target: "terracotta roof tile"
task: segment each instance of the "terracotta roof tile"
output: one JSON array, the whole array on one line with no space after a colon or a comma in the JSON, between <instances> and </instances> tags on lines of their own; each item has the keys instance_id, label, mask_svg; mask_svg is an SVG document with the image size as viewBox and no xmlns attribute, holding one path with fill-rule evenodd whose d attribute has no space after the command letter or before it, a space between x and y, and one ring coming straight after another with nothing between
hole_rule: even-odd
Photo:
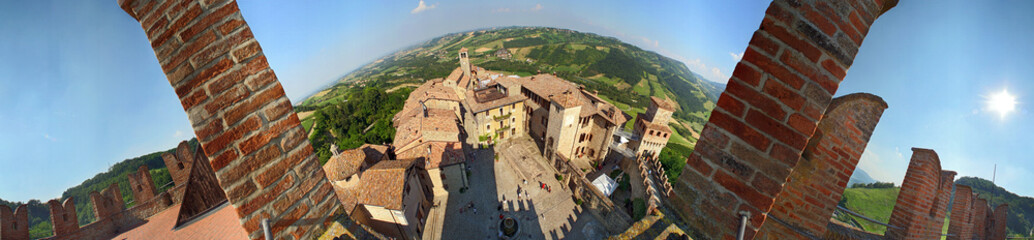
<instances>
[{"instance_id":1,"label":"terracotta roof tile","mask_svg":"<svg viewBox=\"0 0 1034 240\"><path fill-rule=\"evenodd\" d=\"M144 224L128 230L111 239L233 239L248 239L248 234L241 224L234 207L230 204L224 203L214 211L193 222L184 225L177 228L175 227L177 216L181 206L178 204L171 207L148 218Z\"/></svg>"},{"instance_id":2,"label":"terracotta roof tile","mask_svg":"<svg viewBox=\"0 0 1034 240\"><path fill-rule=\"evenodd\" d=\"M358 204L381 206L388 209L398 210L402 210L403 200L407 170L415 164L419 160L415 159L409 159L407 160L400 160L382 161L363 172L359 181L360 190L356 191Z\"/></svg>"},{"instance_id":3,"label":"terracotta roof tile","mask_svg":"<svg viewBox=\"0 0 1034 240\"><path fill-rule=\"evenodd\" d=\"M462 144L458 142L427 142L418 146L399 153L397 157L401 159L410 158L423 158L426 162L425 168L429 169L433 169L445 166L461 163L465 161L465 157L463 153Z\"/></svg>"},{"instance_id":4,"label":"terracotta roof tile","mask_svg":"<svg viewBox=\"0 0 1034 240\"><path fill-rule=\"evenodd\" d=\"M651 96L651 102L657 105L659 108L674 112L675 110L676 112L676 107L674 103L669 100L665 99L662 99L655 96Z\"/></svg>"}]
</instances>

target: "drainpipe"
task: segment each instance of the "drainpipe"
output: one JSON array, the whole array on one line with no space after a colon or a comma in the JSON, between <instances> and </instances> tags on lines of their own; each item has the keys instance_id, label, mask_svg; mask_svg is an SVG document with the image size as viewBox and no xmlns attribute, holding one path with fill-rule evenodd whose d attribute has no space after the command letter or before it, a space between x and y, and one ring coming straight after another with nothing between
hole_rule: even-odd
<instances>
[{"instance_id":1,"label":"drainpipe","mask_svg":"<svg viewBox=\"0 0 1034 240\"><path fill-rule=\"evenodd\" d=\"M271 233L271 229L269 225L269 219L263 219L261 222L261 226L263 230L265 238L266 239L273 239L273 237Z\"/></svg>"},{"instance_id":2,"label":"drainpipe","mask_svg":"<svg viewBox=\"0 0 1034 240\"><path fill-rule=\"evenodd\" d=\"M740 211L739 213L740 219L740 223L739 230L737 234L737 240L744 240L744 237L746 229L747 222L749 217L750 217L750 213L746 211Z\"/></svg>"}]
</instances>

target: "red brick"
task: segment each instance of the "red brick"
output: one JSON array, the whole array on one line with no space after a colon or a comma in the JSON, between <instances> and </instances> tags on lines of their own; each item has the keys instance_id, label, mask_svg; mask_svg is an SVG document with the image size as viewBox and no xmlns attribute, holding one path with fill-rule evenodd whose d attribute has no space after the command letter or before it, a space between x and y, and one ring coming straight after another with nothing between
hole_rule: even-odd
<instances>
[{"instance_id":1,"label":"red brick","mask_svg":"<svg viewBox=\"0 0 1034 240\"><path fill-rule=\"evenodd\" d=\"M852 24L856 30L857 30L863 35L867 34L869 26L865 23L863 23L861 19L859 17L858 10L854 10L856 11L852 11L849 15L849 20Z\"/></svg>"},{"instance_id":2,"label":"red brick","mask_svg":"<svg viewBox=\"0 0 1034 240\"><path fill-rule=\"evenodd\" d=\"M832 36L837 32L837 27L825 17L821 15L821 14L814 10L812 6L806 4L798 8L802 12L804 17L811 23L819 29L828 36Z\"/></svg>"},{"instance_id":3,"label":"red brick","mask_svg":"<svg viewBox=\"0 0 1034 240\"><path fill-rule=\"evenodd\" d=\"M318 203L320 202L333 192L333 189L330 184L325 182L324 184L320 184L317 190L310 195L310 201L314 203Z\"/></svg>"},{"instance_id":4,"label":"red brick","mask_svg":"<svg viewBox=\"0 0 1034 240\"><path fill-rule=\"evenodd\" d=\"M271 202L274 198L278 197L295 184L295 178L291 175L289 175L270 189L263 189L263 193L244 203L237 209L240 216L247 216Z\"/></svg>"},{"instance_id":5,"label":"red brick","mask_svg":"<svg viewBox=\"0 0 1034 240\"><path fill-rule=\"evenodd\" d=\"M251 31L246 28L242 31L240 31L232 35L225 37L211 45L204 50L196 54L191 60L195 66L202 66L219 57L226 56L234 49L249 41L255 42Z\"/></svg>"},{"instance_id":6,"label":"red brick","mask_svg":"<svg viewBox=\"0 0 1034 240\"><path fill-rule=\"evenodd\" d=\"M182 64L177 67L171 71L166 72L168 80L173 88L178 87L182 81L183 83L190 74L194 73L194 68L188 64Z\"/></svg>"},{"instance_id":7,"label":"red brick","mask_svg":"<svg viewBox=\"0 0 1034 240\"><path fill-rule=\"evenodd\" d=\"M269 107L264 111L264 115L268 121L274 121L279 119L288 113L293 113L293 107L291 106L289 101L282 101L276 104ZM298 118L295 115L294 118Z\"/></svg>"},{"instance_id":8,"label":"red brick","mask_svg":"<svg viewBox=\"0 0 1034 240\"><path fill-rule=\"evenodd\" d=\"M768 54L774 56L778 53L781 47L778 43L775 42L771 39L760 32L755 32L752 38L749 43L749 46L754 46L759 49L763 52Z\"/></svg>"},{"instance_id":9,"label":"red brick","mask_svg":"<svg viewBox=\"0 0 1034 240\"><path fill-rule=\"evenodd\" d=\"M241 101L246 99L250 94L243 86L238 86L224 92L215 98L204 106L208 112L213 113L220 111L220 110L233 105Z\"/></svg>"},{"instance_id":10,"label":"red brick","mask_svg":"<svg viewBox=\"0 0 1034 240\"><path fill-rule=\"evenodd\" d=\"M234 149L229 149L215 157L210 161L215 171L219 171L230 163L239 158L239 153Z\"/></svg>"},{"instance_id":11,"label":"red brick","mask_svg":"<svg viewBox=\"0 0 1034 240\"><path fill-rule=\"evenodd\" d=\"M723 171L716 171L713 178L714 182L731 191L750 205L759 209L766 209L770 207L774 200L770 197L764 195L752 187L745 184L745 183L731 175Z\"/></svg>"},{"instance_id":12,"label":"red brick","mask_svg":"<svg viewBox=\"0 0 1034 240\"><path fill-rule=\"evenodd\" d=\"M273 86L252 97L244 103L240 104L226 112L225 111L224 119L228 123L233 123L242 119L248 115L257 111L259 108L268 103L285 96L282 87L278 83Z\"/></svg>"},{"instance_id":13,"label":"red brick","mask_svg":"<svg viewBox=\"0 0 1034 240\"><path fill-rule=\"evenodd\" d=\"M779 5L779 3L774 1L770 3L765 15L770 16L776 20L778 20L785 24L789 24L793 22L794 16L793 14L789 12Z\"/></svg>"},{"instance_id":14,"label":"red brick","mask_svg":"<svg viewBox=\"0 0 1034 240\"><path fill-rule=\"evenodd\" d=\"M264 211L259 211L252 214L250 219L243 224L246 231L250 232L254 232L260 230L261 226L261 221L264 219L269 219L270 215Z\"/></svg>"},{"instance_id":15,"label":"red brick","mask_svg":"<svg viewBox=\"0 0 1034 240\"><path fill-rule=\"evenodd\" d=\"M788 125L797 131L803 134L810 135L815 129L817 122L809 119L798 113L796 113L791 115L787 121Z\"/></svg>"},{"instance_id":16,"label":"red brick","mask_svg":"<svg viewBox=\"0 0 1034 240\"><path fill-rule=\"evenodd\" d=\"M692 154L687 160L687 165L698 172L702 175L706 177L711 176L713 168L701 158L699 154Z\"/></svg>"},{"instance_id":17,"label":"red brick","mask_svg":"<svg viewBox=\"0 0 1034 240\"><path fill-rule=\"evenodd\" d=\"M296 118L288 118L271 125L268 129L262 131L248 139L242 142L239 146L243 154L247 155L267 144L271 139L280 137L287 129L292 128L300 124Z\"/></svg>"},{"instance_id":18,"label":"red brick","mask_svg":"<svg viewBox=\"0 0 1034 240\"><path fill-rule=\"evenodd\" d=\"M297 202L302 196L299 194L293 194L297 191L292 191L280 198L273 202L272 207L273 212L281 213L287 210L291 206ZM279 176L282 177L284 176Z\"/></svg>"},{"instance_id":19,"label":"red brick","mask_svg":"<svg viewBox=\"0 0 1034 240\"><path fill-rule=\"evenodd\" d=\"M767 94L779 100L784 104L792 109L799 109L802 107L806 100L800 93L793 90L789 89L781 83L777 81L766 81L762 90Z\"/></svg>"},{"instance_id":20,"label":"red brick","mask_svg":"<svg viewBox=\"0 0 1034 240\"><path fill-rule=\"evenodd\" d=\"M817 47L810 43L797 37L796 34L793 34L788 31L784 27L777 25L769 19L765 19L762 23L761 29L776 37L775 38L788 45L792 48L803 54L813 62L817 62L822 53Z\"/></svg>"},{"instance_id":21,"label":"red brick","mask_svg":"<svg viewBox=\"0 0 1034 240\"><path fill-rule=\"evenodd\" d=\"M221 34L225 35L231 32L236 29L244 23L244 21L237 19L232 19L224 23L218 27L218 31L219 30Z\"/></svg>"},{"instance_id":22,"label":"red brick","mask_svg":"<svg viewBox=\"0 0 1034 240\"><path fill-rule=\"evenodd\" d=\"M220 179L229 182L234 182L248 174L254 172L280 157L282 153L278 147L273 146L267 147L260 150L253 155L247 155L234 167L230 168L225 171L220 171L218 174Z\"/></svg>"},{"instance_id":23,"label":"red brick","mask_svg":"<svg viewBox=\"0 0 1034 240\"><path fill-rule=\"evenodd\" d=\"M228 16L239 12L237 5L234 1L216 10L208 13L195 23L180 33L180 38L186 41L192 38L205 29L223 20Z\"/></svg>"},{"instance_id":24,"label":"red brick","mask_svg":"<svg viewBox=\"0 0 1034 240\"><path fill-rule=\"evenodd\" d=\"M737 78L750 86L754 86L755 87L759 85L761 78L762 74L752 67L746 65L742 62L737 64L737 65L733 73L733 77Z\"/></svg>"},{"instance_id":25,"label":"red brick","mask_svg":"<svg viewBox=\"0 0 1034 240\"><path fill-rule=\"evenodd\" d=\"M203 89L198 89L198 90L186 97L181 99L181 103L186 111L195 106L199 103L204 101L208 99L208 93Z\"/></svg>"},{"instance_id":26,"label":"red brick","mask_svg":"<svg viewBox=\"0 0 1034 240\"><path fill-rule=\"evenodd\" d=\"M291 225L300 220L309 211L310 207L306 204L302 204L293 209L289 213L281 215L279 220L273 224L272 229L279 230L275 232L281 232L285 228Z\"/></svg>"},{"instance_id":27,"label":"red brick","mask_svg":"<svg viewBox=\"0 0 1034 240\"><path fill-rule=\"evenodd\" d=\"M230 199L241 199L246 197L257 191L255 184L251 181L246 181L241 184L231 189L227 193L227 197Z\"/></svg>"},{"instance_id":28,"label":"red brick","mask_svg":"<svg viewBox=\"0 0 1034 240\"><path fill-rule=\"evenodd\" d=\"M834 61L832 59L828 59L823 61L822 62L822 66L833 75L839 79L844 79L846 76L846 71L842 68Z\"/></svg>"},{"instance_id":29,"label":"red brick","mask_svg":"<svg viewBox=\"0 0 1034 240\"><path fill-rule=\"evenodd\" d=\"M740 121L733 118L718 111L712 111L712 114L710 122L738 137L755 148L763 151L768 149L770 143L769 139L749 126Z\"/></svg>"},{"instance_id":30,"label":"red brick","mask_svg":"<svg viewBox=\"0 0 1034 240\"><path fill-rule=\"evenodd\" d=\"M758 189L762 193L771 196L776 196L782 188L782 182L771 179L759 173L754 179L751 184L754 188Z\"/></svg>"},{"instance_id":31,"label":"red brick","mask_svg":"<svg viewBox=\"0 0 1034 240\"><path fill-rule=\"evenodd\" d=\"M767 116L755 110L751 110L745 119L748 124L772 136L774 139L784 143L795 149L799 150L803 149L806 144L807 139L802 135L794 131L778 121Z\"/></svg>"},{"instance_id":32,"label":"red brick","mask_svg":"<svg viewBox=\"0 0 1034 240\"><path fill-rule=\"evenodd\" d=\"M738 81L731 81L727 83L726 91L723 94L731 94L747 103L747 105L755 107L776 118L783 118L787 115L781 104L752 88L746 86Z\"/></svg>"},{"instance_id":33,"label":"red brick","mask_svg":"<svg viewBox=\"0 0 1034 240\"><path fill-rule=\"evenodd\" d=\"M277 79L272 69L267 70L262 72L258 74L253 75L245 80L245 84L253 91L263 88L268 85L276 81Z\"/></svg>"},{"instance_id":34,"label":"red brick","mask_svg":"<svg viewBox=\"0 0 1034 240\"><path fill-rule=\"evenodd\" d=\"M252 57L261 52L261 48L257 41L253 41L241 47L232 51L232 55L233 55L237 62L241 62ZM244 31L251 32L246 30Z\"/></svg>"},{"instance_id":35,"label":"red brick","mask_svg":"<svg viewBox=\"0 0 1034 240\"><path fill-rule=\"evenodd\" d=\"M717 105L718 107L727 111L734 116L739 118L743 116L746 109L745 104L733 98L727 94L722 94L719 99Z\"/></svg>"},{"instance_id":36,"label":"red brick","mask_svg":"<svg viewBox=\"0 0 1034 240\"><path fill-rule=\"evenodd\" d=\"M167 28L169 23L167 19L168 18L159 18L152 26L146 29L146 32L148 36L158 36L163 34Z\"/></svg>"},{"instance_id":37,"label":"red brick","mask_svg":"<svg viewBox=\"0 0 1034 240\"><path fill-rule=\"evenodd\" d=\"M222 119L217 118L213 118L213 119L204 125L201 129L195 130L198 139L202 142L208 142L209 138L214 136L219 133L221 133L224 129Z\"/></svg>"},{"instance_id":38,"label":"red brick","mask_svg":"<svg viewBox=\"0 0 1034 240\"><path fill-rule=\"evenodd\" d=\"M229 59L224 59L206 69L198 69L199 73L191 79L186 82L182 85L176 88L176 93L180 96L199 86L203 86L204 83L224 72L232 67L232 63ZM185 51L193 47L189 47L178 53L181 55L188 54L183 51ZM176 56L173 61L183 61L187 57L182 57L183 60L174 60L180 57Z\"/></svg>"},{"instance_id":39,"label":"red brick","mask_svg":"<svg viewBox=\"0 0 1034 240\"><path fill-rule=\"evenodd\" d=\"M211 155L224 149L232 143L235 142L241 138L246 134L258 129L260 124L260 121L258 117L253 117L246 120L235 127L217 137L210 142L203 145L205 146L206 154Z\"/></svg>"},{"instance_id":40,"label":"red brick","mask_svg":"<svg viewBox=\"0 0 1034 240\"><path fill-rule=\"evenodd\" d=\"M804 82L799 76L791 72L779 63L772 59L762 55L748 48L744 55L744 60L749 62L760 68L763 72L768 74L789 85L794 89L800 89ZM781 55L787 55L786 50Z\"/></svg>"}]
</instances>

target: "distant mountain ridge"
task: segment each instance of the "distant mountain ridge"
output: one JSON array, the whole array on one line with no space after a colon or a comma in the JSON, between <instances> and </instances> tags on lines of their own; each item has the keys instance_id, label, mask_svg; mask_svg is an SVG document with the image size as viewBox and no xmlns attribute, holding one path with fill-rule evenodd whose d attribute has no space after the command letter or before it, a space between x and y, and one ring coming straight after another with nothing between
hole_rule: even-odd
<instances>
[{"instance_id":1,"label":"distant mountain ridge","mask_svg":"<svg viewBox=\"0 0 1034 240\"><path fill-rule=\"evenodd\" d=\"M878 181L869 175L863 169L859 168L857 168L849 179L848 186L850 186L856 183L861 183L863 184L874 183Z\"/></svg>"}]
</instances>

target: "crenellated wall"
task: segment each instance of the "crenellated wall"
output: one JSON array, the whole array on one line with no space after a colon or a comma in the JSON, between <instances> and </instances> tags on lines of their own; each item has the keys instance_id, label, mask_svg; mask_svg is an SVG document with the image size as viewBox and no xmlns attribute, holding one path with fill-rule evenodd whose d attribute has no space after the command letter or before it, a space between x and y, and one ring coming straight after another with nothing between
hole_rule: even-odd
<instances>
[{"instance_id":1,"label":"crenellated wall","mask_svg":"<svg viewBox=\"0 0 1034 240\"><path fill-rule=\"evenodd\" d=\"M340 206L315 156L289 100L250 29L233 0L118 0L119 7L140 23L171 86L179 98L200 143L218 180L219 186L236 209L241 223L254 240L262 236L258 223L265 218L272 222L272 232L280 239L307 239L316 235L329 220L328 216Z\"/></svg>"},{"instance_id":2,"label":"crenellated wall","mask_svg":"<svg viewBox=\"0 0 1034 240\"><path fill-rule=\"evenodd\" d=\"M141 165L136 173L129 173L128 176L130 187L134 197L134 202L139 203L146 202L155 197L156 191L157 191L153 180L150 175L149 170L146 166Z\"/></svg>"},{"instance_id":3,"label":"crenellated wall","mask_svg":"<svg viewBox=\"0 0 1034 240\"><path fill-rule=\"evenodd\" d=\"M755 234L766 220L766 216L805 148L821 117L851 65L871 24L882 14L896 5L896 0L820 1L775 0L771 3L760 25L750 42L702 132L701 137L674 187L674 193L670 199L671 204L683 219L688 219L689 231L695 239L728 239L736 236L739 225L739 212L743 211L751 213L745 239L753 239Z\"/></svg>"},{"instance_id":4,"label":"crenellated wall","mask_svg":"<svg viewBox=\"0 0 1034 240\"><path fill-rule=\"evenodd\" d=\"M971 187L963 185L956 185L955 186L954 200L952 206L952 213L950 218L948 232L951 236L946 237L949 240L970 240L971 238L965 236L972 236L972 218L974 205L973 204L974 195L973 195Z\"/></svg>"},{"instance_id":5,"label":"crenellated wall","mask_svg":"<svg viewBox=\"0 0 1034 240\"><path fill-rule=\"evenodd\" d=\"M24 204L19 206L12 212L9 206L4 205L0 205L0 239L7 240L29 240L28 211L28 206Z\"/></svg>"},{"instance_id":6,"label":"crenellated wall","mask_svg":"<svg viewBox=\"0 0 1034 240\"><path fill-rule=\"evenodd\" d=\"M178 186L186 184L187 178L190 170L194 161L193 156L195 155L190 150L188 142L182 141L173 153L163 153L162 156L164 162L176 186Z\"/></svg>"},{"instance_id":7,"label":"crenellated wall","mask_svg":"<svg viewBox=\"0 0 1034 240\"><path fill-rule=\"evenodd\" d=\"M978 198L974 203L974 207L972 220L973 220L972 230L974 239L986 239L987 235L988 220L988 216L990 209L987 200Z\"/></svg>"},{"instance_id":8,"label":"crenellated wall","mask_svg":"<svg viewBox=\"0 0 1034 240\"><path fill-rule=\"evenodd\" d=\"M990 227L988 228L990 232L987 239L990 240L1003 240L1006 238L1007 230L1006 232L1007 222L1008 204L1001 204L994 208L993 215L993 219L989 220Z\"/></svg>"},{"instance_id":9,"label":"crenellated wall","mask_svg":"<svg viewBox=\"0 0 1034 240\"><path fill-rule=\"evenodd\" d=\"M103 190L99 193L95 191L88 194L94 207L94 215L98 220L102 220L123 210L125 206L117 183L112 183L109 187Z\"/></svg>"},{"instance_id":10,"label":"crenellated wall","mask_svg":"<svg viewBox=\"0 0 1034 240\"><path fill-rule=\"evenodd\" d=\"M51 212L50 218L55 236L67 235L78 230L80 226L78 222L76 209L74 203L74 198L69 197L62 203L55 199L48 201L49 208Z\"/></svg>"},{"instance_id":11,"label":"crenellated wall","mask_svg":"<svg viewBox=\"0 0 1034 240\"><path fill-rule=\"evenodd\" d=\"M775 221L767 221L762 225L756 239L799 239L824 236L830 219L869 140L887 105L879 96L863 93L857 93L834 98L823 116L796 166L777 197L768 217L778 219L792 227L787 226Z\"/></svg>"},{"instance_id":12,"label":"crenellated wall","mask_svg":"<svg viewBox=\"0 0 1034 240\"><path fill-rule=\"evenodd\" d=\"M934 227L939 215L941 225L946 207L942 202L946 202L947 195L943 195L945 181L953 181L954 173L949 174L952 180L943 175L939 158L934 150L918 148L912 148L913 154L904 178L902 182L900 191L890 218L889 224L901 228L889 228L884 235L889 239L928 239L940 237L940 227Z\"/></svg>"}]
</instances>

